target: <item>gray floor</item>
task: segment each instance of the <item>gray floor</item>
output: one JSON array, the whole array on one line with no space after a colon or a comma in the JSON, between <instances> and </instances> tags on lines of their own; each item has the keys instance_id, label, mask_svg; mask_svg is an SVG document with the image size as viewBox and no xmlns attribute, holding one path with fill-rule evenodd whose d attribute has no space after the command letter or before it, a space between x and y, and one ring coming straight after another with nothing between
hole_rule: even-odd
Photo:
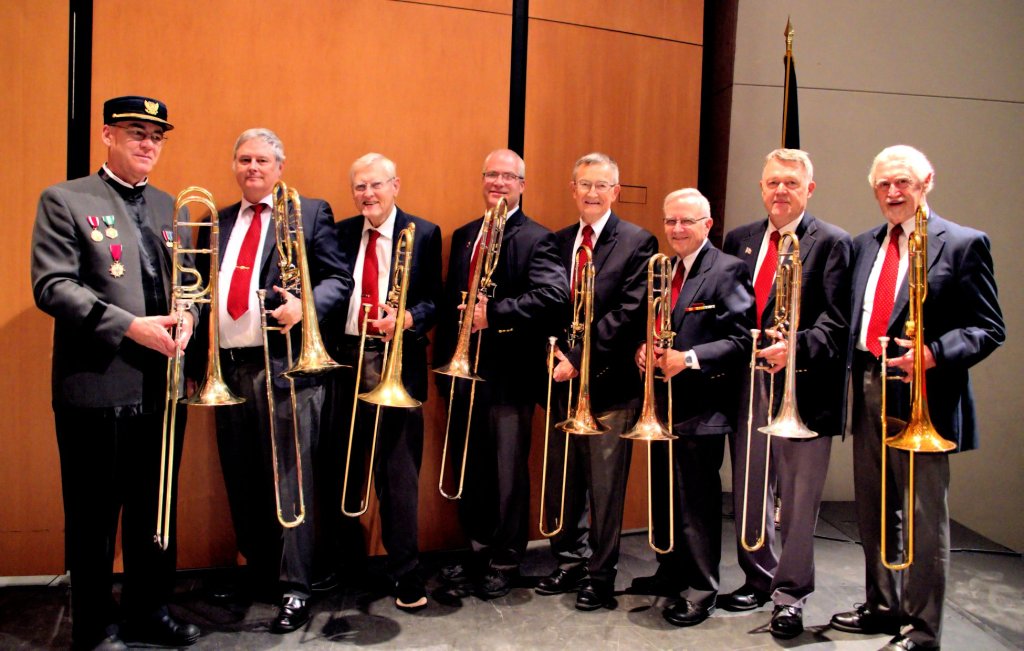
<instances>
[{"instance_id":1,"label":"gray floor","mask_svg":"<svg viewBox=\"0 0 1024 651\"><path fill-rule=\"evenodd\" d=\"M805 633L792 641L777 641L764 629L770 615L769 607L741 615L720 611L700 626L680 630L666 623L659 614L664 600L625 594L618 595L616 608L584 614L573 609L574 595L540 597L527 587L519 587L503 598L485 602L470 596L459 604L443 604L433 599L427 609L412 615L395 610L391 598L362 589L343 589L317 602L313 619L305 629L285 636L270 635L267 628L277 609L269 604L228 607L210 605L202 588L210 573L182 576L173 610L177 616L200 625L204 633L195 649L334 649L346 646L397 649L753 649L793 648L858 650L879 649L888 636L859 636L830 630L826 625L833 611L848 609L863 598L862 553L850 528L851 509L849 504L823 505L816 548L817 589L805 609ZM953 554L947 599L943 646L947 649L1024 649L1024 561L962 527L953 528ZM64 649L70 641L69 588L59 580L48 586L14 586L0 587L0 649ZM625 535L617 587L626 588L633 577L651 574L656 566L644 534ZM726 592L741 584L742 577L735 560L731 520L724 520L722 586ZM523 574L537 577L548 573L554 565L543 543L530 546ZM425 566L435 568L452 558L448 554L425 558Z\"/></svg>"}]
</instances>

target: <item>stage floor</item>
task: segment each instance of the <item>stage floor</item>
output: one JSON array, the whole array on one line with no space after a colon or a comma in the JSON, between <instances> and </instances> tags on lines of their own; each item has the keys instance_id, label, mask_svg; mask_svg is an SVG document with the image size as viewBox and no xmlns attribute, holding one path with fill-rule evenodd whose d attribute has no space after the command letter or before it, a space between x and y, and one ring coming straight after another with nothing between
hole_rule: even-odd
<instances>
[{"instance_id":1,"label":"stage floor","mask_svg":"<svg viewBox=\"0 0 1024 651\"><path fill-rule=\"evenodd\" d=\"M767 631L771 605L748 613L730 613L720 610L700 626L680 630L664 621L660 612L666 600L618 593L616 608L587 613L574 610L574 595L537 596L529 586L555 566L545 543L532 543L523 567L523 584L505 597L484 602L474 597L443 604L432 598L428 608L411 615L396 610L390 597L374 592L363 579L359 588L345 586L315 602L313 619L304 629L281 637L267 632L277 607L264 603L228 606L212 605L203 586L218 577L216 572L181 573L172 611L182 619L198 624L204 632L195 649L337 649L347 647L375 647L383 649L770 649L785 648L859 650L879 649L889 636L862 636L834 631L827 626L831 614L863 600L863 556L857 543L851 503L830 503L822 506L816 548L817 588L804 610L805 633L790 641L777 641ZM982 650L1024 648L1024 562L1021 557L962 527L955 526L952 533L953 554L946 600L943 648ZM18 580L8 580L0 590L0 649L61 649L70 646L69 589L61 576L46 585L11 585ZM657 566L644 533L624 535L617 585L621 592L634 577L652 574ZM738 588L743 576L736 563L732 519L723 519L722 592ZM424 558L424 567L432 573L427 590L437 589L436 569L458 555L434 554ZM372 576L381 566L375 559L368 564Z\"/></svg>"}]
</instances>

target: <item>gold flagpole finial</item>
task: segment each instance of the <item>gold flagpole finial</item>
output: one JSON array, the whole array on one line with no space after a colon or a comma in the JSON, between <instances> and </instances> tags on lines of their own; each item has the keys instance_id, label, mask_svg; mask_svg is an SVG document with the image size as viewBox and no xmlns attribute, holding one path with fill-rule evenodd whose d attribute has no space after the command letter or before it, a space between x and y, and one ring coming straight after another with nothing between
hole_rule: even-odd
<instances>
[{"instance_id":1,"label":"gold flagpole finial","mask_svg":"<svg viewBox=\"0 0 1024 651\"><path fill-rule=\"evenodd\" d=\"M786 38L786 49L787 55L792 55L792 47L794 35L794 30L791 23L790 19L787 15L787 23L784 34Z\"/></svg>"}]
</instances>

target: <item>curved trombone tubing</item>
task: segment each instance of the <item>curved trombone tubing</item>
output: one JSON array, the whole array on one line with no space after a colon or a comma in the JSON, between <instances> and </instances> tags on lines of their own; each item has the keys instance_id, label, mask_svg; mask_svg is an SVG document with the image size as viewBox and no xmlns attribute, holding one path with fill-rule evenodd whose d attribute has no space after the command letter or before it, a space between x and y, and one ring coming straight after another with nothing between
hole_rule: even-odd
<instances>
[{"instance_id":1,"label":"curved trombone tubing","mask_svg":"<svg viewBox=\"0 0 1024 651\"><path fill-rule=\"evenodd\" d=\"M498 262L508 210L507 201L503 196L494 207L485 211L481 227L480 242L483 247L482 258L469 281L468 291L462 294L461 312L458 323L459 331L456 347L450 363L433 371L452 377L449 400L449 404L439 477L438 490L443 497L450 500L460 499L463 491L469 440L475 396L476 381L484 381L477 373L479 366L481 337L477 336L477 343L472 367L469 360L473 319L478 294L492 292L494 285L491 279ZM471 381L466 421L466 430L456 493L447 493L444 488L444 481L452 410L454 406L455 382L459 378Z\"/></svg>"},{"instance_id":2,"label":"curved trombone tubing","mask_svg":"<svg viewBox=\"0 0 1024 651\"><path fill-rule=\"evenodd\" d=\"M545 416L545 428L544 453L542 467L542 479L540 501L539 530L542 536L549 538L558 534L563 530L568 458L569 434L565 435L563 454L563 461L560 506L556 527L551 530L545 530L546 516L546 492L548 461L548 445L550 433L550 422L552 387L556 344L557 338L552 336L548 341L548 356L547 360L548 376L547 396Z\"/></svg>"},{"instance_id":3,"label":"curved trombone tubing","mask_svg":"<svg viewBox=\"0 0 1024 651\"><path fill-rule=\"evenodd\" d=\"M223 380L219 355L219 322L217 306L219 302L219 223L215 204L211 192L197 186L188 186L177 195L172 216L172 271L171 298L176 319L174 332L176 341L182 331L185 313L194 304L206 303L212 306L209 322L209 347L206 372L202 383L191 398L183 398L180 393L181 372L184 354L180 347L176 347L174 356L168 360L162 434L157 516L154 540L161 549L167 550L170 538L173 486L173 460L175 456L175 440L177 404L181 403L202 406L216 406L238 404L245 401L234 395ZM211 229L209 247L204 249L181 247L178 229L207 226ZM207 253L210 257L209 279L204 288L201 274L196 268L182 266L181 256ZM198 203L210 210L210 220L206 222L179 221L180 210L189 203ZM182 276L191 276L191 282L185 283Z\"/></svg>"},{"instance_id":4,"label":"curved trombone tubing","mask_svg":"<svg viewBox=\"0 0 1024 651\"><path fill-rule=\"evenodd\" d=\"M882 335L879 339L881 346L881 428L882 445L881 464L881 534L880 541L881 559L883 566L891 571L901 571L908 568L913 562L914 508L914 452L909 450L908 469L908 502L910 506L907 513L908 543L904 561L890 562L887 557L887 503L886 499L887 489L887 442L888 428L890 424L898 427L904 424L896 418L889 419L886 414L887 388L887 346L890 338Z\"/></svg>"},{"instance_id":5,"label":"curved trombone tubing","mask_svg":"<svg viewBox=\"0 0 1024 651\"><path fill-rule=\"evenodd\" d=\"M757 551L763 547L766 541L766 529L765 524L767 512L767 501L768 493L771 437L766 435L765 460L765 467L761 516L759 520L761 524L759 536L753 544L748 544L747 533L747 522L750 467L750 453L752 438L754 395L756 371L760 370L757 364L758 341L761 333L760 329L751 329L752 347L750 366L750 383L747 425L747 439L744 478L744 496L742 514L740 543L744 550L751 552ZM773 390L769 398L769 421L771 418L770 413L773 403ZM774 381L770 386L774 389Z\"/></svg>"}]
</instances>

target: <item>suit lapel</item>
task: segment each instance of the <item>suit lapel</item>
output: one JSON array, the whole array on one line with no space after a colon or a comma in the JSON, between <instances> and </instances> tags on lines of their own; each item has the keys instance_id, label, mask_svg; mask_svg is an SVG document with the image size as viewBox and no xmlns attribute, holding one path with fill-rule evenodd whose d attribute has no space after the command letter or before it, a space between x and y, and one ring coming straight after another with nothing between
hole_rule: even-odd
<instances>
[{"instance_id":1,"label":"suit lapel","mask_svg":"<svg viewBox=\"0 0 1024 651\"><path fill-rule=\"evenodd\" d=\"M222 267L224 259L223 253L226 249L234 227L237 221L237 218L240 211L240 203L228 208L220 219L219 227L219 240L218 245L220 250L219 265Z\"/></svg>"},{"instance_id":2,"label":"suit lapel","mask_svg":"<svg viewBox=\"0 0 1024 651\"><path fill-rule=\"evenodd\" d=\"M895 326L897 332L902 333L902 323L905 319L904 315L909 306L909 284L913 271L908 254L908 267L903 281L900 285L894 304L887 330L892 331ZM930 214L927 224L928 256L927 268L930 270L939 257L945 242L945 229L941 222L934 219L937 215Z\"/></svg>"},{"instance_id":3,"label":"suit lapel","mask_svg":"<svg viewBox=\"0 0 1024 651\"><path fill-rule=\"evenodd\" d=\"M604 264L607 260L616 246L617 242L617 226L620 219L612 212L606 224L594 245L594 266L595 276L599 275Z\"/></svg>"},{"instance_id":4,"label":"suit lapel","mask_svg":"<svg viewBox=\"0 0 1024 651\"><path fill-rule=\"evenodd\" d=\"M715 253L709 243L704 245L694 262L693 267L689 272L680 291L679 297L673 308L673 326L678 332L682 326L682 322L685 317L690 306L702 285L706 281L705 270L712 264Z\"/></svg>"},{"instance_id":5,"label":"suit lapel","mask_svg":"<svg viewBox=\"0 0 1024 651\"><path fill-rule=\"evenodd\" d=\"M861 319L864 307L864 297L872 267L880 249L882 239L884 239L887 227L883 225L877 229L865 246L863 251L859 252L854 270L853 281L853 309L851 317L852 332L859 332L862 326Z\"/></svg>"}]
</instances>

